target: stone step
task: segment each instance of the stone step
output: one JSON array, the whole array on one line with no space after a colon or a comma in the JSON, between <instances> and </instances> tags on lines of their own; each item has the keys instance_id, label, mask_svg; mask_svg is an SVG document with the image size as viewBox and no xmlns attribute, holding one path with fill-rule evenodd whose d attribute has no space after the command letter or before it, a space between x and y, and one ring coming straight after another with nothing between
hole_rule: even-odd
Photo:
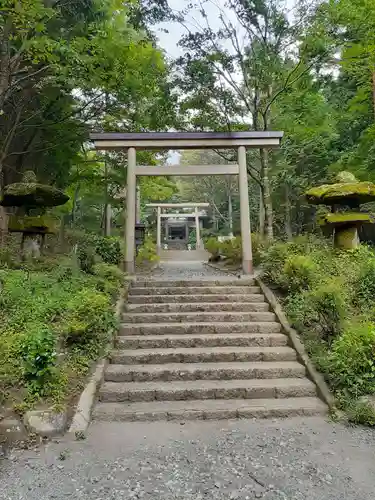
<instances>
[{"instance_id":1,"label":"stone step","mask_svg":"<svg viewBox=\"0 0 375 500\"><path fill-rule=\"evenodd\" d=\"M133 284L137 287L170 287L174 288L179 287L214 287L219 286L224 287L250 286L254 286L255 282L254 278L242 278L222 277L224 278L214 280L210 279L188 280L156 280L152 279L146 280L136 280Z\"/></svg>"},{"instance_id":2,"label":"stone step","mask_svg":"<svg viewBox=\"0 0 375 500\"><path fill-rule=\"evenodd\" d=\"M260 288L256 286L205 286L195 287L191 286L179 287L156 287L153 285L149 284L149 286L143 287L136 285L129 288L129 295L182 295L213 294L217 295L240 294L260 294Z\"/></svg>"},{"instance_id":3,"label":"stone step","mask_svg":"<svg viewBox=\"0 0 375 500\"><path fill-rule=\"evenodd\" d=\"M240 399L269 398L308 397L316 395L316 387L311 381L305 378L287 379L222 380L209 380L169 382L120 383L112 382L105 382L99 391L99 400L105 402L129 402L152 401L198 400L211 399Z\"/></svg>"},{"instance_id":4,"label":"stone step","mask_svg":"<svg viewBox=\"0 0 375 500\"><path fill-rule=\"evenodd\" d=\"M225 334L208 334L186 335L137 335L119 336L116 340L116 346L120 349L143 349L166 348L197 347L241 346L253 347L258 346L269 347L286 346L288 342L288 337L280 333L270 334L246 333L242 334L230 333Z\"/></svg>"},{"instance_id":5,"label":"stone step","mask_svg":"<svg viewBox=\"0 0 375 500\"><path fill-rule=\"evenodd\" d=\"M97 404L93 414L94 420L111 421L145 421L168 420L200 420L242 418L270 418L327 414L327 406L316 397L306 397L304 398L268 399L212 400L174 401L161 401L130 403L101 403Z\"/></svg>"},{"instance_id":6,"label":"stone step","mask_svg":"<svg viewBox=\"0 0 375 500\"><path fill-rule=\"evenodd\" d=\"M128 300L128 304L169 303L208 303L217 302L244 303L265 302L264 296L260 294L205 294L191 295L187 294L188 295L129 295Z\"/></svg>"},{"instance_id":7,"label":"stone step","mask_svg":"<svg viewBox=\"0 0 375 500\"><path fill-rule=\"evenodd\" d=\"M112 364L108 365L105 371L105 380L115 382L130 382L134 381L138 382L162 380L166 381L187 380L231 380L235 379L274 378L300 378L305 376L305 367L296 361L283 361L281 362L244 362L188 363L184 364L178 363L147 365L132 365Z\"/></svg>"},{"instance_id":8,"label":"stone step","mask_svg":"<svg viewBox=\"0 0 375 500\"><path fill-rule=\"evenodd\" d=\"M277 333L281 331L281 325L276 322L265 321L259 322L247 322L232 322L226 323L218 322L204 323L200 322L184 323L151 323L133 324L131 323L121 324L119 331L120 335L169 335L167 334L180 335L209 334L250 333L259 333L264 334L273 333Z\"/></svg>"},{"instance_id":9,"label":"stone step","mask_svg":"<svg viewBox=\"0 0 375 500\"><path fill-rule=\"evenodd\" d=\"M188 322L243 322L241 321L250 322L270 322L275 321L276 317L274 313L270 312L196 312L170 313L133 313L123 314L122 319L123 323L169 323L173 322L177 323Z\"/></svg>"},{"instance_id":10,"label":"stone step","mask_svg":"<svg viewBox=\"0 0 375 500\"><path fill-rule=\"evenodd\" d=\"M278 347L232 347L178 348L156 349L149 350L145 349L126 350L112 351L110 358L111 363L115 364L134 365L143 364L147 365L154 364L181 363L196 363L229 362L238 361L242 362L255 361L292 361L296 360L296 352L291 347L283 346Z\"/></svg>"},{"instance_id":11,"label":"stone step","mask_svg":"<svg viewBox=\"0 0 375 500\"><path fill-rule=\"evenodd\" d=\"M160 304L156 303L150 304L127 304L125 308L128 313L154 313L161 312L165 313L170 312L219 312L223 311L232 312L232 311L239 312L254 312L269 311L269 304L265 302L245 303L215 302L217 303L164 303Z\"/></svg>"}]
</instances>

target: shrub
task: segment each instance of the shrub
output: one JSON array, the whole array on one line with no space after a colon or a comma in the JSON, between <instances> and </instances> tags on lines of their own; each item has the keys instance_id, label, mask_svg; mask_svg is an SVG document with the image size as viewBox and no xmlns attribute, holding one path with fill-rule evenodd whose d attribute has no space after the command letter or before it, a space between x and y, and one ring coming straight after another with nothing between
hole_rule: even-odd
<instances>
[{"instance_id":1,"label":"shrub","mask_svg":"<svg viewBox=\"0 0 375 500\"><path fill-rule=\"evenodd\" d=\"M67 302L66 307L61 324L58 328L67 346L85 346L89 345L93 347L93 352L96 353L108 342L110 331L115 325L115 317L109 298L105 294L88 289L83 289L75 295Z\"/></svg>"},{"instance_id":2,"label":"shrub","mask_svg":"<svg viewBox=\"0 0 375 500\"><path fill-rule=\"evenodd\" d=\"M288 289L292 292L301 291L301 290L310 288L316 279L319 271L317 264L314 261L309 255L289 255L286 260L282 271L283 275L282 279Z\"/></svg>"},{"instance_id":3,"label":"shrub","mask_svg":"<svg viewBox=\"0 0 375 500\"><path fill-rule=\"evenodd\" d=\"M36 324L32 326L30 325L28 332L23 337L20 343L19 350L19 354L22 361L22 376L28 385L30 393L42 395L46 392L46 388L53 375L56 363L56 339L51 329L43 324Z\"/></svg>"},{"instance_id":4,"label":"shrub","mask_svg":"<svg viewBox=\"0 0 375 500\"><path fill-rule=\"evenodd\" d=\"M117 283L121 283L124 279L124 272L118 267L114 265L103 263L99 263L94 266L94 274L104 279Z\"/></svg>"},{"instance_id":5,"label":"shrub","mask_svg":"<svg viewBox=\"0 0 375 500\"><path fill-rule=\"evenodd\" d=\"M0 248L0 268L11 268L15 266L15 262L14 255L10 248L4 247L6 248Z\"/></svg>"},{"instance_id":6,"label":"shrub","mask_svg":"<svg viewBox=\"0 0 375 500\"><path fill-rule=\"evenodd\" d=\"M120 239L116 237L96 237L95 244L95 251L101 258L105 263L110 264L117 265L117 266L121 263L123 256L120 243Z\"/></svg>"},{"instance_id":7,"label":"shrub","mask_svg":"<svg viewBox=\"0 0 375 500\"><path fill-rule=\"evenodd\" d=\"M158 261L159 257L158 256L157 249L156 245L150 236L146 236L144 243L139 249L136 259L136 264L141 265L144 263L148 263Z\"/></svg>"},{"instance_id":8,"label":"shrub","mask_svg":"<svg viewBox=\"0 0 375 500\"><path fill-rule=\"evenodd\" d=\"M284 266L293 248L290 243L280 242L276 242L263 252L262 257L262 266L265 280L276 286L283 290L288 289L283 272Z\"/></svg>"},{"instance_id":9,"label":"shrub","mask_svg":"<svg viewBox=\"0 0 375 500\"><path fill-rule=\"evenodd\" d=\"M347 392L352 396L358 397L375 391L375 362L374 358L375 346L375 325L371 323L353 323L333 342L332 349L328 357L327 370L327 376L331 385L335 390Z\"/></svg>"},{"instance_id":10,"label":"shrub","mask_svg":"<svg viewBox=\"0 0 375 500\"><path fill-rule=\"evenodd\" d=\"M205 249L210 253L212 258L214 259L219 257L220 253L220 244L216 236L211 236L206 240L205 245Z\"/></svg>"},{"instance_id":11,"label":"shrub","mask_svg":"<svg viewBox=\"0 0 375 500\"><path fill-rule=\"evenodd\" d=\"M188 242L188 244L190 244L193 250L194 248L195 250L197 243L197 237L196 230L194 229L189 231Z\"/></svg>"},{"instance_id":12,"label":"shrub","mask_svg":"<svg viewBox=\"0 0 375 500\"><path fill-rule=\"evenodd\" d=\"M77 253L77 257L80 268L82 271L88 274L94 274L94 270L95 260L94 250L87 244L82 244L78 246Z\"/></svg>"},{"instance_id":13,"label":"shrub","mask_svg":"<svg viewBox=\"0 0 375 500\"><path fill-rule=\"evenodd\" d=\"M375 293L375 258L371 258L363 263L363 267L360 269L358 274L353 284L353 301L356 306L362 308L367 309L373 306L374 299Z\"/></svg>"},{"instance_id":14,"label":"shrub","mask_svg":"<svg viewBox=\"0 0 375 500\"><path fill-rule=\"evenodd\" d=\"M241 238L237 236L237 237L224 241L219 244L220 253L231 263L236 264L240 263L242 260L242 242Z\"/></svg>"},{"instance_id":15,"label":"shrub","mask_svg":"<svg viewBox=\"0 0 375 500\"><path fill-rule=\"evenodd\" d=\"M350 403L347 407L345 407L347 413L348 421L354 424L364 425L368 426L373 427L375 426L375 413L374 409L370 403L365 401L355 401Z\"/></svg>"},{"instance_id":16,"label":"shrub","mask_svg":"<svg viewBox=\"0 0 375 500\"><path fill-rule=\"evenodd\" d=\"M258 233L252 233L251 236L252 244L253 262L255 266L259 266L261 262L262 254L265 250L267 246L267 242L265 238L261 235Z\"/></svg>"},{"instance_id":17,"label":"shrub","mask_svg":"<svg viewBox=\"0 0 375 500\"><path fill-rule=\"evenodd\" d=\"M107 294L113 298L115 298L118 293L121 286L124 280L124 273L116 266L104 263L99 263L94 266L94 273L98 278L96 281L96 289L101 292Z\"/></svg>"},{"instance_id":18,"label":"shrub","mask_svg":"<svg viewBox=\"0 0 375 500\"><path fill-rule=\"evenodd\" d=\"M345 287L340 279L329 279L306 293L306 307L316 314L317 322L316 326L320 331L321 335L324 340L328 340L337 335L342 331L343 323L347 316L349 303Z\"/></svg>"}]
</instances>

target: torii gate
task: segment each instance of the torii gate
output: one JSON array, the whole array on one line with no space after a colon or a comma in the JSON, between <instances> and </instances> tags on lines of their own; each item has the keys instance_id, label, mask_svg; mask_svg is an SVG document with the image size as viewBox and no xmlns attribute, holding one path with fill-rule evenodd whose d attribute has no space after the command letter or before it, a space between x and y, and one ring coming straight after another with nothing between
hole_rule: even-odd
<instances>
[{"instance_id":1,"label":"torii gate","mask_svg":"<svg viewBox=\"0 0 375 500\"><path fill-rule=\"evenodd\" d=\"M239 181L241 233L242 239L242 266L244 274L251 274L253 270L252 261L251 233L246 152L246 148L275 148L279 147L284 132L264 131L254 131L252 132L165 132L123 133L93 133L89 135L97 150L120 150L127 149L128 153L127 178L126 217L125 240L126 244L125 261L125 270L132 275L135 270L135 239L136 205L136 176L220 175L239 175ZM136 166L136 150L148 150L153 149L162 150L201 149L232 149L237 148L238 154L238 163L226 165L201 165L193 166L185 165L149 166Z\"/></svg>"},{"instance_id":2,"label":"torii gate","mask_svg":"<svg viewBox=\"0 0 375 500\"><path fill-rule=\"evenodd\" d=\"M200 203L188 202L184 203L150 203L145 206L152 208L157 208L157 247L158 253L160 253L161 247L161 218L181 218L194 217L195 219L197 247L198 250L200 247L200 232L199 217L200 217L198 209L201 208L205 208L209 207L209 203ZM162 209L169 209L172 208L194 208L194 213L162 213Z\"/></svg>"}]
</instances>

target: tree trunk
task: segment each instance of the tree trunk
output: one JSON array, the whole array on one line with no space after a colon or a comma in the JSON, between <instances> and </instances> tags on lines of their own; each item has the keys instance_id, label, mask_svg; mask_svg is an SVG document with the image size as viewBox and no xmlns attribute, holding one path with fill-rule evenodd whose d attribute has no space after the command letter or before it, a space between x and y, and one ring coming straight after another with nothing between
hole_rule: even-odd
<instances>
[{"instance_id":1,"label":"tree trunk","mask_svg":"<svg viewBox=\"0 0 375 500\"><path fill-rule=\"evenodd\" d=\"M261 174L263 186L263 194L265 214L266 226L266 235L268 240L272 241L274 236L273 231L273 214L271 193L269 176L268 153L267 149L260 149Z\"/></svg>"},{"instance_id":2,"label":"tree trunk","mask_svg":"<svg viewBox=\"0 0 375 500\"><path fill-rule=\"evenodd\" d=\"M265 216L264 197L263 190L261 186L260 185L259 192L259 233L262 238L265 234Z\"/></svg>"},{"instance_id":3,"label":"tree trunk","mask_svg":"<svg viewBox=\"0 0 375 500\"><path fill-rule=\"evenodd\" d=\"M229 232L229 236L233 237L233 211L232 198L230 190L229 189L228 196L228 222Z\"/></svg>"},{"instance_id":4,"label":"tree trunk","mask_svg":"<svg viewBox=\"0 0 375 500\"><path fill-rule=\"evenodd\" d=\"M107 237L111 236L111 228L112 210L111 205L108 203L107 202L105 209L105 236Z\"/></svg>"},{"instance_id":5,"label":"tree trunk","mask_svg":"<svg viewBox=\"0 0 375 500\"><path fill-rule=\"evenodd\" d=\"M289 188L287 184L285 184L285 205L284 203L285 211L285 216L284 221L285 229L285 233L288 240L291 240L293 236L291 220L291 206L289 198Z\"/></svg>"}]
</instances>

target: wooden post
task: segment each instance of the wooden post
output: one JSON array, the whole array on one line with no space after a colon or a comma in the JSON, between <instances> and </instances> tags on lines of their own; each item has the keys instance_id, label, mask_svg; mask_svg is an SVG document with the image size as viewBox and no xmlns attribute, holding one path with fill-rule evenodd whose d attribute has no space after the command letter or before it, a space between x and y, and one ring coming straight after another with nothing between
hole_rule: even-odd
<instances>
[{"instance_id":1,"label":"wooden post","mask_svg":"<svg viewBox=\"0 0 375 500\"><path fill-rule=\"evenodd\" d=\"M243 273L246 275L253 273L252 258L251 233L249 201L248 183L246 159L246 148L241 145L238 149L239 179L240 209L241 232L242 242Z\"/></svg>"},{"instance_id":2,"label":"wooden post","mask_svg":"<svg viewBox=\"0 0 375 500\"><path fill-rule=\"evenodd\" d=\"M159 205L157 208L157 250L158 254L160 254L161 248L161 208Z\"/></svg>"},{"instance_id":3,"label":"wooden post","mask_svg":"<svg viewBox=\"0 0 375 500\"><path fill-rule=\"evenodd\" d=\"M195 216L196 234L196 248L197 250L200 249L200 233L199 218L199 214L198 207L195 207Z\"/></svg>"},{"instance_id":4,"label":"wooden post","mask_svg":"<svg viewBox=\"0 0 375 500\"><path fill-rule=\"evenodd\" d=\"M131 147L128 151L127 179L126 210L126 220L125 243L125 270L130 274L134 274L135 268L134 262L135 246L136 198L136 175L135 171L136 165L136 149Z\"/></svg>"}]
</instances>

